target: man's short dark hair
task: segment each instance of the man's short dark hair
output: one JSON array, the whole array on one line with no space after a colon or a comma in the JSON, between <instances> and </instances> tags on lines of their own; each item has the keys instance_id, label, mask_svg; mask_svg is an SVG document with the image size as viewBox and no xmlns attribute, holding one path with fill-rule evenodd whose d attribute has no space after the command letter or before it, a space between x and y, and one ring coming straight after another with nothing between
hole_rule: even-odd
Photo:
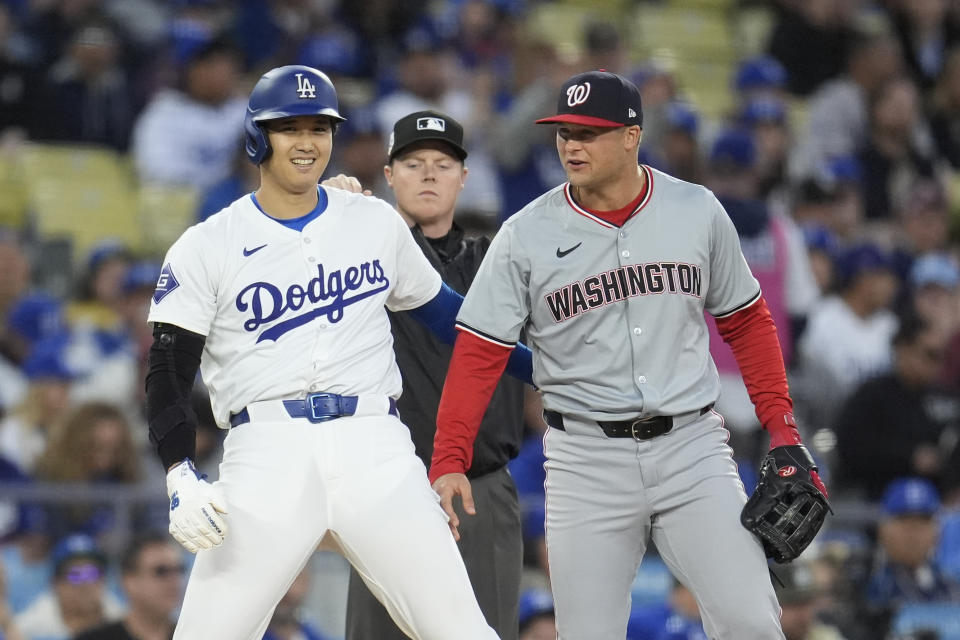
<instances>
[{"instance_id":1,"label":"man's short dark hair","mask_svg":"<svg viewBox=\"0 0 960 640\"><path fill-rule=\"evenodd\" d=\"M167 532L155 531L148 531L135 535L124 551L121 557L120 564L121 571L124 575L135 573L139 568L140 557L145 548L156 545L169 545L171 541L171 537Z\"/></svg>"}]
</instances>

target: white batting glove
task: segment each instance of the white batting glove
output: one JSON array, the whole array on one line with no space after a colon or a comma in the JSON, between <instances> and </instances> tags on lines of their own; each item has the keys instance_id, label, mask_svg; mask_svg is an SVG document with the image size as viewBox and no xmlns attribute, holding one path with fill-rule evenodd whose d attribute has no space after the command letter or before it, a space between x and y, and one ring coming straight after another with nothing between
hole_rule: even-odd
<instances>
[{"instance_id":1,"label":"white batting glove","mask_svg":"<svg viewBox=\"0 0 960 640\"><path fill-rule=\"evenodd\" d=\"M227 526L221 514L227 514L226 503L219 488L208 483L199 475L190 459L186 459L168 472L166 478L167 490L170 501L170 520L169 531L174 538L192 554L201 549L208 549L220 544L227 532Z\"/></svg>"}]
</instances>

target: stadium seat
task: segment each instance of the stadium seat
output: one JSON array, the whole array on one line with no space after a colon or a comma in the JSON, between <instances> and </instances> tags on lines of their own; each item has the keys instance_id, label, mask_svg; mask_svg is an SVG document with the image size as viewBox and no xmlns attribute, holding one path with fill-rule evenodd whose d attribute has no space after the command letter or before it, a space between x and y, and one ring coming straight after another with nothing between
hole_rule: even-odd
<instances>
[{"instance_id":1,"label":"stadium seat","mask_svg":"<svg viewBox=\"0 0 960 640\"><path fill-rule=\"evenodd\" d=\"M121 156L110 150L93 147L58 145L30 144L25 146L22 156L28 213L37 233L47 238L65 238L71 241L74 255L83 255L105 236L115 237L131 247L138 247L141 239L136 213L132 187L132 176L126 163Z\"/></svg>"},{"instance_id":2,"label":"stadium seat","mask_svg":"<svg viewBox=\"0 0 960 640\"><path fill-rule=\"evenodd\" d=\"M639 45L650 53L665 49L672 49L682 58L688 60L719 60L730 61L736 57L736 49L728 13L724 10L692 9L682 6L643 4L637 12L636 24L638 29Z\"/></svg>"},{"instance_id":3,"label":"stadium seat","mask_svg":"<svg viewBox=\"0 0 960 640\"><path fill-rule=\"evenodd\" d=\"M671 61L679 87L685 98L696 104L698 111L708 119L716 119L725 116L731 107L730 77L735 63L739 56L739 49L735 40L729 11L723 7L706 7L695 9L678 5L658 5L644 4L636 11L635 20L638 35L637 48L643 57Z\"/></svg>"},{"instance_id":4,"label":"stadium seat","mask_svg":"<svg viewBox=\"0 0 960 640\"><path fill-rule=\"evenodd\" d=\"M21 230L26 224L26 198L24 180L22 169L18 163L14 161L14 157L0 156L0 208L0 227L8 227Z\"/></svg>"},{"instance_id":5,"label":"stadium seat","mask_svg":"<svg viewBox=\"0 0 960 640\"><path fill-rule=\"evenodd\" d=\"M763 6L744 7L736 12L734 23L734 30L740 56L745 57L757 56L765 52L774 22L773 12L769 7Z\"/></svg>"},{"instance_id":6,"label":"stadium seat","mask_svg":"<svg viewBox=\"0 0 960 640\"><path fill-rule=\"evenodd\" d=\"M180 236L185 229L195 223L199 195L196 189L191 187L152 185L142 185L137 192L137 215L143 235L142 250L149 255L162 256L173 242Z\"/></svg>"}]
</instances>

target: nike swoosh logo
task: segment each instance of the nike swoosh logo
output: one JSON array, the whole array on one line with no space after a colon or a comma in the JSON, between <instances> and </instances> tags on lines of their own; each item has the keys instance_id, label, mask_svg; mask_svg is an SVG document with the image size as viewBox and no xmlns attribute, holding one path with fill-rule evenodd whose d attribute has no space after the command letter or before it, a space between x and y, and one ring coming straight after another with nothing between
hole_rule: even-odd
<instances>
[{"instance_id":1,"label":"nike swoosh logo","mask_svg":"<svg viewBox=\"0 0 960 640\"><path fill-rule=\"evenodd\" d=\"M244 248L243 253L244 257L248 257L251 255L267 246L267 243L258 247L251 249Z\"/></svg>"},{"instance_id":2,"label":"nike swoosh logo","mask_svg":"<svg viewBox=\"0 0 960 640\"><path fill-rule=\"evenodd\" d=\"M566 250L561 251L559 247L557 248L556 255L559 259L564 257L581 246L582 242L581 242L576 245Z\"/></svg>"}]
</instances>

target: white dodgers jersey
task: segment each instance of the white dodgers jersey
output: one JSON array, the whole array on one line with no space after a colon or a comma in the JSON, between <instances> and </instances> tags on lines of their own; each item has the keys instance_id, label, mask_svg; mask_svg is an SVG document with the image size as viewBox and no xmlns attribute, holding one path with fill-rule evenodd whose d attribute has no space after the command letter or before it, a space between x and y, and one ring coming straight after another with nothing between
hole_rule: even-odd
<instances>
[{"instance_id":1,"label":"white dodgers jersey","mask_svg":"<svg viewBox=\"0 0 960 640\"><path fill-rule=\"evenodd\" d=\"M230 415L256 401L304 397L309 390L346 394L379 394L399 397L402 387L386 308L397 311L415 308L431 300L440 290L441 279L414 242L405 222L391 206L381 200L326 187L328 207L299 232L263 214L248 194L205 221L187 229L168 251L147 320L172 324L207 337L200 367L219 426L227 428Z\"/></svg>"}]
</instances>

